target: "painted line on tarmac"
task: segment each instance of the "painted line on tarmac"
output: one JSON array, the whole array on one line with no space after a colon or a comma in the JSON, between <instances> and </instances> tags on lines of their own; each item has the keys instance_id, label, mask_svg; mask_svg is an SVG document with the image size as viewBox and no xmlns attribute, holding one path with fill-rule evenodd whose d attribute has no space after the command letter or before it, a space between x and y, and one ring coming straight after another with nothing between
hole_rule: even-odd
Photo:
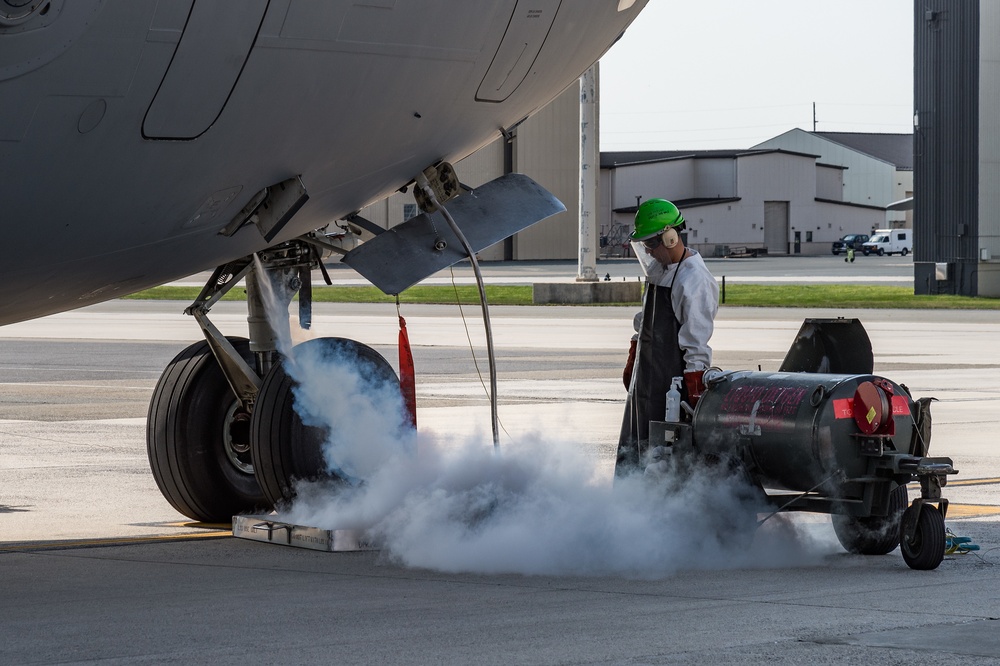
<instances>
[{"instance_id":1,"label":"painted line on tarmac","mask_svg":"<svg viewBox=\"0 0 1000 666\"><path fill-rule=\"evenodd\" d=\"M232 537L231 527L225 530L215 530L193 533L139 537L115 538L103 538L57 541L25 542L16 542L8 544L0 544L0 552L16 552L106 547L184 541Z\"/></svg>"},{"instance_id":2,"label":"painted line on tarmac","mask_svg":"<svg viewBox=\"0 0 1000 666\"><path fill-rule=\"evenodd\" d=\"M970 479L956 480L949 480L946 485L946 487L957 486L966 486L987 485L1000 484L1000 477L995 477L993 478Z\"/></svg>"},{"instance_id":3,"label":"painted line on tarmac","mask_svg":"<svg viewBox=\"0 0 1000 666\"><path fill-rule=\"evenodd\" d=\"M988 505L976 505L948 503L947 514L948 519L959 518L968 518L990 516L1000 514L1000 506Z\"/></svg>"},{"instance_id":4,"label":"painted line on tarmac","mask_svg":"<svg viewBox=\"0 0 1000 666\"><path fill-rule=\"evenodd\" d=\"M181 522L165 523L164 525L169 527L188 528L192 528L212 530L226 530L231 531L232 527L232 522L216 523L210 523L195 521L179 521Z\"/></svg>"}]
</instances>

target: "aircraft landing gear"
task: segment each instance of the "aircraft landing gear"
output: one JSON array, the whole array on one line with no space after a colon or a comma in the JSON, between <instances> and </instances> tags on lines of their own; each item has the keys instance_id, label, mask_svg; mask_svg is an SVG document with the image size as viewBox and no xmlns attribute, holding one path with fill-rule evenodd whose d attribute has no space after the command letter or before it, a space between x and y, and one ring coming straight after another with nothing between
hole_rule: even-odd
<instances>
[{"instance_id":1,"label":"aircraft landing gear","mask_svg":"<svg viewBox=\"0 0 1000 666\"><path fill-rule=\"evenodd\" d=\"M251 455L255 463L256 477L265 495L272 504L279 505L295 496L294 481L298 479L311 480L323 480L335 483L343 481L335 472L331 472L323 453L323 446L328 438L328 429L304 424L294 408L294 390L297 384L289 374L284 363L274 365L262 383L253 414L250 430ZM323 357L335 355L354 360L362 376L370 377L381 386L388 382L398 388L399 380L391 365L378 352L364 344L345 338L319 338L297 345L291 352L296 357L312 351Z\"/></svg>"},{"instance_id":2,"label":"aircraft landing gear","mask_svg":"<svg viewBox=\"0 0 1000 666\"><path fill-rule=\"evenodd\" d=\"M190 346L173 359L160 378L150 404L147 423L147 453L154 478L162 494L177 511L193 519L208 522L228 522L234 514L250 510L269 509L270 503L262 492L256 479L250 455L249 415L239 404L205 340ZM252 360L248 340L229 338L229 342L244 360Z\"/></svg>"},{"instance_id":3,"label":"aircraft landing gear","mask_svg":"<svg viewBox=\"0 0 1000 666\"><path fill-rule=\"evenodd\" d=\"M203 522L229 522L235 514L266 511L282 500L291 498L294 478L330 478L320 449L327 433L317 428L304 425L293 408L292 381L283 370L278 348L280 339L288 340L288 307L295 293L299 292L299 322L306 329L311 318L311 268L321 263L318 248L335 250L317 233L266 250L256 260L253 255L219 267L186 313L195 317L206 338L185 349L167 366L155 389L148 414L147 451L154 478L167 501L182 514ZM227 292L244 278L247 289L249 340L224 336L208 318L209 309ZM397 382L391 366L375 350L356 342L340 339L339 344ZM268 319L262 293L263 280L272 285L279 305ZM306 344L327 344L321 339Z\"/></svg>"}]
</instances>

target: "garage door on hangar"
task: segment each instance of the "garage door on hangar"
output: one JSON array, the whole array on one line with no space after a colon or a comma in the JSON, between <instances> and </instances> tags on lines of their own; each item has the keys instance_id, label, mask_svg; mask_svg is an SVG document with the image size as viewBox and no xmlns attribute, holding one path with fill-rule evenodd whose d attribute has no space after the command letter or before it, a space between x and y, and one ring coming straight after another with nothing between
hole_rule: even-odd
<instances>
[{"instance_id":1,"label":"garage door on hangar","mask_svg":"<svg viewBox=\"0 0 1000 666\"><path fill-rule=\"evenodd\" d=\"M788 254L789 250L789 201L764 201L764 239L768 254Z\"/></svg>"}]
</instances>

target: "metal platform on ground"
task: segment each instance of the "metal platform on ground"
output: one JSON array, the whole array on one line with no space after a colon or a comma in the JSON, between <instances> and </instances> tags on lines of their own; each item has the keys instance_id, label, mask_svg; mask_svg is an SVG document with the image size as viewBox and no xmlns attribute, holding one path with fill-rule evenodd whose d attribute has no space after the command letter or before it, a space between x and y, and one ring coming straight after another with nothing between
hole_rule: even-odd
<instances>
[{"instance_id":1,"label":"metal platform on ground","mask_svg":"<svg viewBox=\"0 0 1000 666\"><path fill-rule=\"evenodd\" d=\"M234 515L232 532L234 537L250 540L300 548L329 552L348 552L378 550L377 546L365 536L364 531L344 529L331 530L282 522L272 515Z\"/></svg>"}]
</instances>

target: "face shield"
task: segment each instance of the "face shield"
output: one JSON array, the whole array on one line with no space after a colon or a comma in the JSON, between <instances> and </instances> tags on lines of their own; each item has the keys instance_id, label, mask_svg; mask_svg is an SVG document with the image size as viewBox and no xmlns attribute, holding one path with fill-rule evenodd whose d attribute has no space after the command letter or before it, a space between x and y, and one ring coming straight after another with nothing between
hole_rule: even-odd
<instances>
[{"instance_id":1,"label":"face shield","mask_svg":"<svg viewBox=\"0 0 1000 666\"><path fill-rule=\"evenodd\" d=\"M642 270L645 277L654 279L659 276L664 272L663 266L659 262L646 252L646 248L642 241L634 241L633 239L630 243L634 253L640 264Z\"/></svg>"}]
</instances>

